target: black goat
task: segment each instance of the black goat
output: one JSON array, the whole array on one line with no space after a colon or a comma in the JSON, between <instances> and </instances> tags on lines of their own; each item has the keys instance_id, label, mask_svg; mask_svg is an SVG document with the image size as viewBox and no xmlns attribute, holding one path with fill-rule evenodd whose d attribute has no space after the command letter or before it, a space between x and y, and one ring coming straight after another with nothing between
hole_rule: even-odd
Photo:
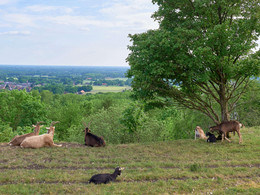
<instances>
[{"instance_id":1,"label":"black goat","mask_svg":"<svg viewBox=\"0 0 260 195\"><path fill-rule=\"evenodd\" d=\"M121 172L124 168L117 167L114 172L113 174L98 174L94 175L90 178L89 183L99 184L103 184L101 183L105 184L109 183L111 181L115 181L118 175L121 175Z\"/></svg>"},{"instance_id":2,"label":"black goat","mask_svg":"<svg viewBox=\"0 0 260 195\"><path fill-rule=\"evenodd\" d=\"M99 137L91 133L89 132L91 132L89 128L87 126L85 129L85 145L88 146L95 147L99 147L103 146L103 148L106 144L103 138L104 137Z\"/></svg>"},{"instance_id":3,"label":"black goat","mask_svg":"<svg viewBox=\"0 0 260 195\"><path fill-rule=\"evenodd\" d=\"M209 137L207 140L207 142L216 142L216 138L215 135L209 132L208 133L207 131L206 136L210 136Z\"/></svg>"}]
</instances>

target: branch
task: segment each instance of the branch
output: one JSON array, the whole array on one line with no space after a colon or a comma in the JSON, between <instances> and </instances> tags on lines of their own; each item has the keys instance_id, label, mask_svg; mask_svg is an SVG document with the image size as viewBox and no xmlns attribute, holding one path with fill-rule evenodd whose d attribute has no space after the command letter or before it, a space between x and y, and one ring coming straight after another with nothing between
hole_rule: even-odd
<instances>
[{"instance_id":1,"label":"branch","mask_svg":"<svg viewBox=\"0 0 260 195\"><path fill-rule=\"evenodd\" d=\"M235 105L241 97L246 91L246 89L248 86L250 79L251 78L248 78L245 84L245 85L240 93L232 97L233 98L235 98L234 102L232 103L230 107L230 111L233 111Z\"/></svg>"}]
</instances>

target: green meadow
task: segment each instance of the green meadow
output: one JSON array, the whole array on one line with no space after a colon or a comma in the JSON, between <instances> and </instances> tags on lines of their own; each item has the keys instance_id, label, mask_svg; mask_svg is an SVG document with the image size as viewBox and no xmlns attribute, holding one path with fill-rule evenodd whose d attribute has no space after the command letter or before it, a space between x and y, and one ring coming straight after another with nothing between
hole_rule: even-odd
<instances>
[{"instance_id":1,"label":"green meadow","mask_svg":"<svg viewBox=\"0 0 260 195\"><path fill-rule=\"evenodd\" d=\"M122 91L131 89L131 87L129 86L93 86L93 90L92 90L89 92L87 92L93 94L100 93L115 92L122 92Z\"/></svg>"},{"instance_id":2,"label":"green meadow","mask_svg":"<svg viewBox=\"0 0 260 195\"><path fill-rule=\"evenodd\" d=\"M260 194L260 127L253 128L242 128L243 143L238 145L238 135L232 136L232 143L225 142L208 143L204 140L194 140L190 139L149 143L121 144L115 145L109 144L105 147L99 148L91 148L78 143L74 143L60 142L63 146L59 148L21 149L20 147L8 146L7 143L1 143L0 148L0 194L231 194ZM96 185L87 183L93 174L102 173L112 173L117 166L126 168L114 183Z\"/></svg>"}]
</instances>

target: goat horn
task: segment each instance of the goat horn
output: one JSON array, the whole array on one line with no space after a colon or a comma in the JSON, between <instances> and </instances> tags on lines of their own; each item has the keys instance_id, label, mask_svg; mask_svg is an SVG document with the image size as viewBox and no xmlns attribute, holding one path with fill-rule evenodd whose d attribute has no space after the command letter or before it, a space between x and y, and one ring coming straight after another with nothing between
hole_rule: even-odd
<instances>
[{"instance_id":1,"label":"goat horn","mask_svg":"<svg viewBox=\"0 0 260 195\"><path fill-rule=\"evenodd\" d=\"M41 121L39 123L38 121L36 125L40 125L40 124L45 122Z\"/></svg>"},{"instance_id":2,"label":"goat horn","mask_svg":"<svg viewBox=\"0 0 260 195\"><path fill-rule=\"evenodd\" d=\"M51 124L51 126L53 126L57 123L61 123L58 121L53 121Z\"/></svg>"},{"instance_id":3,"label":"goat horn","mask_svg":"<svg viewBox=\"0 0 260 195\"><path fill-rule=\"evenodd\" d=\"M83 126L86 128L87 126L86 122L82 121Z\"/></svg>"}]
</instances>

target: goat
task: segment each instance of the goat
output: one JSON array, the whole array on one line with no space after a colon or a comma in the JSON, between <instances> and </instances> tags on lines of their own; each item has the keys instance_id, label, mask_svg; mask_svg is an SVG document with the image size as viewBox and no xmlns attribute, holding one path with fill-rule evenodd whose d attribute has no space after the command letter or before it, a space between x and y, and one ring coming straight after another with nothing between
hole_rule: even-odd
<instances>
[{"instance_id":1,"label":"goat","mask_svg":"<svg viewBox=\"0 0 260 195\"><path fill-rule=\"evenodd\" d=\"M85 130L84 128L85 134L85 144L86 146L97 147L101 147L101 146L105 147L106 144L103 137L99 137L91 133L89 132L91 132L89 128L85 126L87 125L84 122Z\"/></svg>"},{"instance_id":2,"label":"goat","mask_svg":"<svg viewBox=\"0 0 260 195\"><path fill-rule=\"evenodd\" d=\"M239 137L239 144L242 143L242 136L240 132L240 127L244 126L239 122L234 120L232 121L225 121L221 123L218 125L210 127L210 131L212 132L216 131L220 131L222 134L222 142L223 142L225 138L228 142L232 142L227 138L227 133L229 132L233 132L235 133L236 131Z\"/></svg>"},{"instance_id":3,"label":"goat","mask_svg":"<svg viewBox=\"0 0 260 195\"><path fill-rule=\"evenodd\" d=\"M8 144L11 146L20 146L20 145L24 140L25 138L33 136L39 135L40 128L43 126L39 125L44 122L42 121L39 122L35 125L33 125L34 129L35 127L34 132L28 133L29 134L19 135L15 136Z\"/></svg>"},{"instance_id":4,"label":"goat","mask_svg":"<svg viewBox=\"0 0 260 195\"><path fill-rule=\"evenodd\" d=\"M105 184L109 183L111 181L115 181L118 175L121 175L121 171L125 169L123 168L117 167L114 172L113 174L98 174L94 175L90 178L89 183L99 184L103 184L101 183Z\"/></svg>"},{"instance_id":5,"label":"goat","mask_svg":"<svg viewBox=\"0 0 260 195\"><path fill-rule=\"evenodd\" d=\"M195 140L198 136L200 139L207 139L207 137L206 137L204 132L202 128L200 126L196 126L195 131Z\"/></svg>"},{"instance_id":6,"label":"goat","mask_svg":"<svg viewBox=\"0 0 260 195\"><path fill-rule=\"evenodd\" d=\"M50 147L54 146L59 147L63 146L61 145L54 144L53 139L55 128L54 124L59 123L59 121L55 121L57 122L52 122L49 128L45 128L48 129L48 134L46 134L35 136L29 137L24 140L21 144L21 147L24 148L38 148L50 146Z\"/></svg>"},{"instance_id":7,"label":"goat","mask_svg":"<svg viewBox=\"0 0 260 195\"><path fill-rule=\"evenodd\" d=\"M216 138L215 135L209 132L208 133L207 131L206 136L210 137L207 139L207 142L216 142Z\"/></svg>"}]
</instances>

